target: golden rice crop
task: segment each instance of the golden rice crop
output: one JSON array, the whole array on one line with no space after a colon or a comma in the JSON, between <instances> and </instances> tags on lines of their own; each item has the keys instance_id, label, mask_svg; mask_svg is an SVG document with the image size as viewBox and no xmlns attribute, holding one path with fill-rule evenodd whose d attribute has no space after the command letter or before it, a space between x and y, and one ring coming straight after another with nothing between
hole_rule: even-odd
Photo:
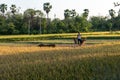
<instances>
[{"instance_id":1,"label":"golden rice crop","mask_svg":"<svg viewBox=\"0 0 120 80\"><path fill-rule=\"evenodd\" d=\"M9 46L5 45L1 45L0 48L0 55L7 55L14 54L29 53L36 52L47 51L62 50L68 49L66 50L73 49L81 49L88 48L92 47L95 48L99 46L109 45L110 46L118 44L120 44L120 42L117 41L117 43L115 42L110 43L112 42L108 42L104 44L89 45L86 44L81 47L77 45L73 44L67 44L69 45L65 44L61 45L61 44L56 45L56 47L40 47L36 45L14 45L16 44L12 45L7 45Z\"/></svg>"},{"instance_id":2,"label":"golden rice crop","mask_svg":"<svg viewBox=\"0 0 120 80\"><path fill-rule=\"evenodd\" d=\"M17 45L19 46L13 45L1 45L0 48L0 79L3 80L100 80L98 79L105 80L119 80L120 78L119 70L120 64L119 62L120 58L120 44L118 43L110 44L109 42L108 44L86 45L81 46L83 47L73 46L67 46L69 45L62 47L64 46L48 47L40 47L33 45Z\"/></svg>"}]
</instances>

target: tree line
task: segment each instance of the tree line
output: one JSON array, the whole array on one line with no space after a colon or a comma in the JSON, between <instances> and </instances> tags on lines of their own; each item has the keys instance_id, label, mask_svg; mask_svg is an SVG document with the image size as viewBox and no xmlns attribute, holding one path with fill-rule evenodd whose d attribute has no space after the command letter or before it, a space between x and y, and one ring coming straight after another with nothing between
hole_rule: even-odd
<instances>
[{"instance_id":1,"label":"tree line","mask_svg":"<svg viewBox=\"0 0 120 80\"><path fill-rule=\"evenodd\" d=\"M120 30L120 9L117 14L118 15L114 15L116 14L115 10L112 9L108 10L109 16L111 17L105 16L91 16L88 20L89 13L89 9L84 9L82 14L77 13L74 8L73 10L68 9L64 10L64 19L54 18L52 21L49 17L49 13L52 8L52 5L48 2L43 4L43 9L46 13L47 17L45 15L41 10L29 9L25 10L24 13L20 13L19 10L20 10L16 5L12 4L10 7L10 11L7 11L8 8L6 4L0 4L0 35L20 34L37 34L60 33L68 33L81 32L98 31L109 31Z\"/></svg>"}]
</instances>

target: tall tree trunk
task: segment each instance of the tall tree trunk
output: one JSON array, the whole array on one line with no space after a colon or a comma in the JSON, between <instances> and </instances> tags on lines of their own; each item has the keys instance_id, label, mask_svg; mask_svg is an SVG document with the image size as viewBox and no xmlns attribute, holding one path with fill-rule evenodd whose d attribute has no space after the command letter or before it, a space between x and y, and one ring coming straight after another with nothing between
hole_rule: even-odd
<instances>
[{"instance_id":1,"label":"tall tree trunk","mask_svg":"<svg viewBox=\"0 0 120 80\"><path fill-rule=\"evenodd\" d=\"M47 21L46 26L47 30L46 30L48 34L49 21L49 16L47 12Z\"/></svg>"}]
</instances>

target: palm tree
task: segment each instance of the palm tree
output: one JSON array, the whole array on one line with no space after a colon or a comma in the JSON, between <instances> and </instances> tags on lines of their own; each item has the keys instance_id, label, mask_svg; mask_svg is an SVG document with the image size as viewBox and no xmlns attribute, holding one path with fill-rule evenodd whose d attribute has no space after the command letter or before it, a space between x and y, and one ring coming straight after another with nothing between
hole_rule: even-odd
<instances>
[{"instance_id":1,"label":"palm tree","mask_svg":"<svg viewBox=\"0 0 120 80\"><path fill-rule=\"evenodd\" d=\"M47 28L48 30L48 22L49 24L48 20L49 16L48 17L51 7L52 9L52 4L51 6L49 2L45 3L44 2L43 7L44 11L46 11L47 17L47 21L46 26L47 24ZM49 31L47 31L47 32L48 32Z\"/></svg>"},{"instance_id":2,"label":"palm tree","mask_svg":"<svg viewBox=\"0 0 120 80\"><path fill-rule=\"evenodd\" d=\"M65 19L72 18L74 18L75 17L77 13L76 13L75 9L69 10L70 9L66 9L65 11L64 9L64 15Z\"/></svg>"},{"instance_id":3,"label":"palm tree","mask_svg":"<svg viewBox=\"0 0 120 80\"><path fill-rule=\"evenodd\" d=\"M89 11L88 9L84 9L83 17L86 18L88 17Z\"/></svg>"},{"instance_id":4,"label":"palm tree","mask_svg":"<svg viewBox=\"0 0 120 80\"><path fill-rule=\"evenodd\" d=\"M109 13L112 19L113 18L115 17L115 10L111 9L110 8Z\"/></svg>"},{"instance_id":5,"label":"palm tree","mask_svg":"<svg viewBox=\"0 0 120 80\"><path fill-rule=\"evenodd\" d=\"M40 25L39 32L41 35L41 20L44 15L40 10L36 10L35 13L37 17L37 19L40 19L36 21L40 24L39 27Z\"/></svg>"},{"instance_id":6,"label":"palm tree","mask_svg":"<svg viewBox=\"0 0 120 80\"><path fill-rule=\"evenodd\" d=\"M76 16L76 12L74 8L72 11L71 9L71 17L75 17Z\"/></svg>"},{"instance_id":7,"label":"palm tree","mask_svg":"<svg viewBox=\"0 0 120 80\"><path fill-rule=\"evenodd\" d=\"M1 4L0 6L0 10L3 14L4 17L5 15L5 11L7 11L7 5L5 4Z\"/></svg>"},{"instance_id":8,"label":"palm tree","mask_svg":"<svg viewBox=\"0 0 120 80\"><path fill-rule=\"evenodd\" d=\"M115 10L111 9L109 10L109 14L111 17L111 21L110 19L111 23L109 25L109 30L112 31L113 24L115 23L114 16L115 18Z\"/></svg>"},{"instance_id":9,"label":"palm tree","mask_svg":"<svg viewBox=\"0 0 120 80\"><path fill-rule=\"evenodd\" d=\"M47 17L48 18L49 18L48 14L49 14L51 7L52 9L52 4L51 6L49 2L45 3L44 2L43 7L44 11L46 11Z\"/></svg>"},{"instance_id":10,"label":"palm tree","mask_svg":"<svg viewBox=\"0 0 120 80\"><path fill-rule=\"evenodd\" d=\"M68 9L67 9L65 10L64 11L64 15L65 19L68 19L70 17L71 13L72 12Z\"/></svg>"},{"instance_id":11,"label":"palm tree","mask_svg":"<svg viewBox=\"0 0 120 80\"><path fill-rule=\"evenodd\" d=\"M28 34L31 34L31 31L30 33L33 22L33 19L35 15L35 10L33 9L27 9L24 13L25 20L26 18L28 22Z\"/></svg>"},{"instance_id":12,"label":"palm tree","mask_svg":"<svg viewBox=\"0 0 120 80\"><path fill-rule=\"evenodd\" d=\"M16 9L16 5L12 4L10 8L11 11L13 15L15 15Z\"/></svg>"}]
</instances>

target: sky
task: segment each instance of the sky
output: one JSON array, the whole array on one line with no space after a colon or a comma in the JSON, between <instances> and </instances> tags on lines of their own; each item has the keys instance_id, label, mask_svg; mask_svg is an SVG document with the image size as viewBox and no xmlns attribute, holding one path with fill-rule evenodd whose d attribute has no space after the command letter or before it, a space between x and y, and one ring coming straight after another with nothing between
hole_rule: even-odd
<instances>
[{"instance_id":1,"label":"sky","mask_svg":"<svg viewBox=\"0 0 120 80\"><path fill-rule=\"evenodd\" d=\"M22 12L29 8L35 9L38 10L38 9L45 13L45 11L43 9L43 4L47 2L49 2L52 6L52 8L49 14L49 17L52 18L58 18L63 19L64 17L64 11L65 9L69 9L70 10L75 9L78 14L82 14L84 11L82 10L87 9L89 9L89 16L108 16L109 14L108 10L113 9L117 12L119 10L120 6L116 7L115 8L113 3L116 2L120 2L117 0L0 0L0 4L4 3L8 5L9 8L12 5L10 4L15 4L16 6L21 8L20 11Z\"/></svg>"}]
</instances>

